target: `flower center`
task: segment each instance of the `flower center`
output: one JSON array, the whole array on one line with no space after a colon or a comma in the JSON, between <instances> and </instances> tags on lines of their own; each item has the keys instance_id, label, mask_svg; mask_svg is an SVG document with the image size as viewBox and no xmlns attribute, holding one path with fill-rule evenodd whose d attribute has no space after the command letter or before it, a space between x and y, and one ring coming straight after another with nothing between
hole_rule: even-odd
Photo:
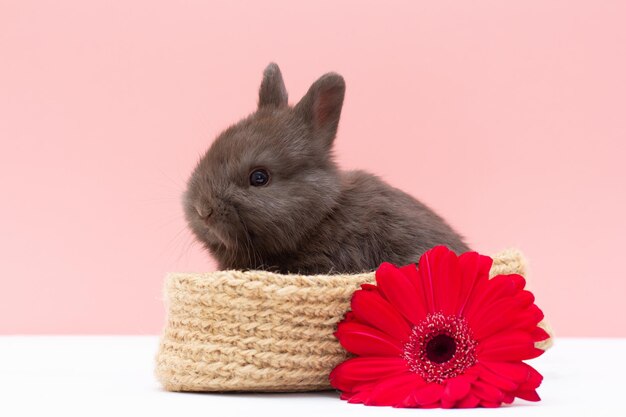
<instances>
[{"instance_id":1,"label":"flower center","mask_svg":"<svg viewBox=\"0 0 626 417\"><path fill-rule=\"evenodd\" d=\"M431 361L437 363L443 363L449 361L454 355L456 351L456 343L454 339L446 334L441 334L432 338L426 345L426 357Z\"/></svg>"},{"instance_id":2,"label":"flower center","mask_svg":"<svg viewBox=\"0 0 626 417\"><path fill-rule=\"evenodd\" d=\"M476 363L476 343L464 317L452 316L447 316L441 313L431 313L420 323L413 327L409 340L405 345L403 357L407 362L409 369L423 377L426 382L435 382L440 383L445 380L461 374Z\"/></svg>"}]
</instances>

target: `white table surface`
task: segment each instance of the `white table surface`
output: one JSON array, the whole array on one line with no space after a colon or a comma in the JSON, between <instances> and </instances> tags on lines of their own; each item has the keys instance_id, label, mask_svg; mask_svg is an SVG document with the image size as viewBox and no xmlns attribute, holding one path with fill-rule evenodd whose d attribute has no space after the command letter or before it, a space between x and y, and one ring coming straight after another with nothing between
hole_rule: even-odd
<instances>
[{"instance_id":1,"label":"white table surface","mask_svg":"<svg viewBox=\"0 0 626 417\"><path fill-rule=\"evenodd\" d=\"M513 405L497 409L441 410L396 409L349 404L339 400L336 392L284 394L260 394L172 393L163 391L153 376L154 361L158 340L155 336L0 336L0 416L90 416L94 415L179 416L320 416L440 415L539 416L609 416L626 417L626 339L558 339L553 349L530 363L545 376L539 391L542 401L535 404L516 399Z\"/></svg>"}]
</instances>

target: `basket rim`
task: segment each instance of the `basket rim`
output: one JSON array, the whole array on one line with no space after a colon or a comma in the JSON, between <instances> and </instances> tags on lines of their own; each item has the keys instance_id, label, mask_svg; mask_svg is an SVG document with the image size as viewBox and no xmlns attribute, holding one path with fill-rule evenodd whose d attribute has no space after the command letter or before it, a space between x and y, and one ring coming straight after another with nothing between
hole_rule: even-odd
<instances>
[{"instance_id":1,"label":"basket rim","mask_svg":"<svg viewBox=\"0 0 626 417\"><path fill-rule=\"evenodd\" d=\"M324 287L328 288L341 287L348 285L358 285L368 279L373 279L376 271L366 271L355 273L306 275L293 273L285 274L263 270L239 270L229 269L204 272L166 272L165 287L178 286L217 287L259 286L302 287ZM510 248L497 252L490 256L494 261L494 266L516 262L526 266L526 258L520 250L514 248Z\"/></svg>"},{"instance_id":2,"label":"basket rim","mask_svg":"<svg viewBox=\"0 0 626 417\"><path fill-rule=\"evenodd\" d=\"M288 291L297 288L324 288L328 289L358 286L364 282L374 281L375 271L365 272L357 274L315 275L281 274L267 271L257 270L244 271L236 270L222 270L217 271L197 273L185 272L171 272L166 274L165 286L169 288L175 287L184 288L223 288L227 287L236 288L260 289L280 291Z\"/></svg>"}]
</instances>

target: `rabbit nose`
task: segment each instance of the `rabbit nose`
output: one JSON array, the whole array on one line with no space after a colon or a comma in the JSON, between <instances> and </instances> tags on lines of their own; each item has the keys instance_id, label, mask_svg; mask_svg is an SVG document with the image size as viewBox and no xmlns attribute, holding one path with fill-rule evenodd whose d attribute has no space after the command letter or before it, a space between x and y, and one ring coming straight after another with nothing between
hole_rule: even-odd
<instances>
[{"instance_id":1,"label":"rabbit nose","mask_svg":"<svg viewBox=\"0 0 626 417\"><path fill-rule=\"evenodd\" d=\"M213 213L213 209L211 207L207 207L195 206L196 210L199 216L206 221L209 217L210 218Z\"/></svg>"}]
</instances>

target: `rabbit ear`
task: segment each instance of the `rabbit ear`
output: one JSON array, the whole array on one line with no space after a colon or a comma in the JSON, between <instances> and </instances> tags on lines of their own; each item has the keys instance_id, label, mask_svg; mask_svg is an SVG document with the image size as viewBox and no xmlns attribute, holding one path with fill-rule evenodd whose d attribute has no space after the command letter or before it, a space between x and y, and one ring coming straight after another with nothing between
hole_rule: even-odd
<instances>
[{"instance_id":1,"label":"rabbit ear","mask_svg":"<svg viewBox=\"0 0 626 417\"><path fill-rule=\"evenodd\" d=\"M259 108L269 106L280 108L281 107L287 106L288 100L288 95L284 83L280 69L276 63L270 63L264 71L263 78L259 92L259 99L258 106Z\"/></svg>"},{"instance_id":2,"label":"rabbit ear","mask_svg":"<svg viewBox=\"0 0 626 417\"><path fill-rule=\"evenodd\" d=\"M323 142L326 147L330 148L335 137L337 130L343 103L345 92L345 82L341 75L334 73L327 73L321 77L311 86L306 94L295 107L296 112L300 114L308 123L312 125L314 131Z\"/></svg>"}]
</instances>

